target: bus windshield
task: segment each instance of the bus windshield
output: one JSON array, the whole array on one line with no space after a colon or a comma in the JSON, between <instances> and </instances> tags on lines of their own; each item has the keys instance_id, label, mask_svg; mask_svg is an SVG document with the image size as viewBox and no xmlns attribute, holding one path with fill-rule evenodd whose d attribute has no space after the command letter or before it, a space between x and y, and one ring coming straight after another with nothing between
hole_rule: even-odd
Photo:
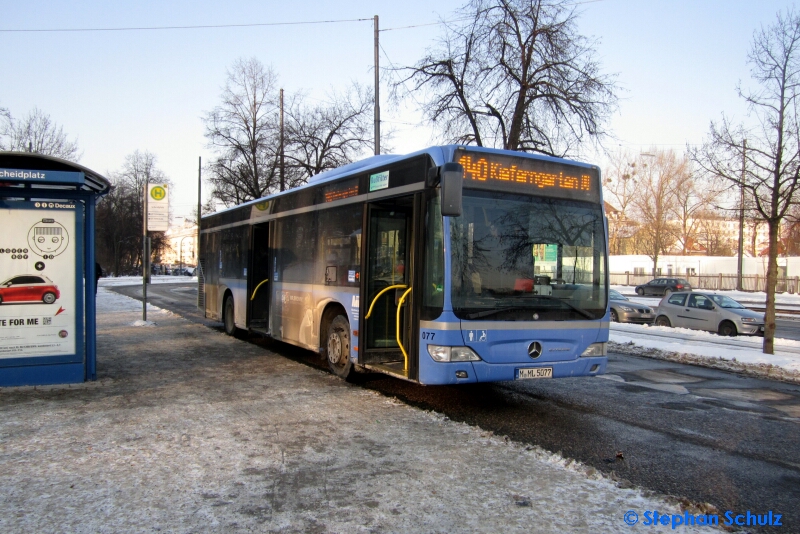
<instances>
[{"instance_id":1,"label":"bus windshield","mask_svg":"<svg viewBox=\"0 0 800 534\"><path fill-rule=\"evenodd\" d=\"M505 321L568 320L600 319L605 315L607 298L604 223L600 205L587 202L464 189L462 216L451 219L451 278L453 311L460 319Z\"/></svg>"}]
</instances>

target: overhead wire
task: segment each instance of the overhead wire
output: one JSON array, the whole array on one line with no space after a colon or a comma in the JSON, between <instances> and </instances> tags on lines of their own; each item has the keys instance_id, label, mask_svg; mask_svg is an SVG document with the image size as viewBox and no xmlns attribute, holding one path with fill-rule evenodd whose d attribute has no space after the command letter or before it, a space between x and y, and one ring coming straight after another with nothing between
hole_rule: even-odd
<instances>
[{"instance_id":1,"label":"overhead wire","mask_svg":"<svg viewBox=\"0 0 800 534\"><path fill-rule=\"evenodd\" d=\"M168 26L115 27L99 28L76 28L22 29L0 29L0 33L31 33L54 32L101 32L124 31L151 31L174 30L205 29L231 28L259 27L326 24L353 22L373 21L373 18L360 18L356 19L328 20L266 23L228 24L204 25Z\"/></svg>"}]
</instances>

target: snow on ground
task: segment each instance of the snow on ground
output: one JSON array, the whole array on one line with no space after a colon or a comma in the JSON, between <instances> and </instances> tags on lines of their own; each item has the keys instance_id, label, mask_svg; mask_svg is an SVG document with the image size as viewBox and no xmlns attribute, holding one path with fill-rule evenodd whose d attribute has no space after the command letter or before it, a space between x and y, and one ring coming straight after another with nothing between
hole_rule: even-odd
<instances>
[{"instance_id":1,"label":"snow on ground","mask_svg":"<svg viewBox=\"0 0 800 534\"><path fill-rule=\"evenodd\" d=\"M679 524L687 514L723 514L707 504L663 497L541 448L523 444L350 385L329 375L152 307L147 311L157 324L145 333L135 328L142 304L100 285L98 292L98 352L103 363L98 372L100 380L74 394L63 388L10 388L0 402L0 486L0 526L4 531L175 532L255 531L317 532L626 532L647 511L657 511ZM675 532L694 532L684 524Z\"/></svg>"},{"instance_id":2,"label":"snow on ground","mask_svg":"<svg viewBox=\"0 0 800 534\"><path fill-rule=\"evenodd\" d=\"M104 288L115 286L142 284L141 277L130 277L100 278L98 292L98 311L102 294L102 313L122 313L142 311L142 306L141 302ZM156 325L159 317L172 316L173 313L148 303L147 308L147 314L148 320L137 320L129 325L136 326L151 327ZM197 282L197 277L192 278L184 276L165 276L152 276L152 283L157 284Z\"/></svg>"},{"instance_id":3,"label":"snow on ground","mask_svg":"<svg viewBox=\"0 0 800 534\"><path fill-rule=\"evenodd\" d=\"M128 285L142 284L142 276L121 276L119 277L104 277L99 280L99 286L102 287ZM197 277L165 275L153 275L151 278L151 284L178 283L187 283L192 282L197 283Z\"/></svg>"},{"instance_id":4,"label":"snow on ground","mask_svg":"<svg viewBox=\"0 0 800 534\"><path fill-rule=\"evenodd\" d=\"M762 350L763 338L741 336L734 338L722 338L714 333L680 328L658 327L650 325L641 325L612 323L610 339L611 349L629 354L646 356L747 373L755 376L785 380L800 383L800 341L776 338L774 344L774 355L764 354ZM762 292L717 291L747 305L764 304L767 295ZM800 306L800 295L779 294L775 296L777 306ZM660 299L643 297L629 297L632 301L655 307ZM633 286L611 286L616 290L628 296L633 294Z\"/></svg>"}]
</instances>

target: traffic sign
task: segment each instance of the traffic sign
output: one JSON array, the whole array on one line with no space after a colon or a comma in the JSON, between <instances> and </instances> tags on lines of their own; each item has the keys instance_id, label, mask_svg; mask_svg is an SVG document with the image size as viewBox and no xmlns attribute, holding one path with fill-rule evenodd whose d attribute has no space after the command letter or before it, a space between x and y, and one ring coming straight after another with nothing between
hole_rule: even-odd
<instances>
[{"instance_id":1,"label":"traffic sign","mask_svg":"<svg viewBox=\"0 0 800 534\"><path fill-rule=\"evenodd\" d=\"M169 223L169 208L168 185L152 184L148 184L147 197L147 231L167 231Z\"/></svg>"}]
</instances>

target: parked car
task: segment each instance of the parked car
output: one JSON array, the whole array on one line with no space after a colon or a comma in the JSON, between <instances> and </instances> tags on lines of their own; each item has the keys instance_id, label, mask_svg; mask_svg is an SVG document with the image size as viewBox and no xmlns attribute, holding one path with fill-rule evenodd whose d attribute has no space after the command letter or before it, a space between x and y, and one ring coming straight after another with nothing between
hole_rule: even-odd
<instances>
[{"instance_id":1,"label":"parked car","mask_svg":"<svg viewBox=\"0 0 800 534\"><path fill-rule=\"evenodd\" d=\"M678 291L691 291L692 287L687 280L680 278L656 278L644 284L636 286L635 291L639 296L648 295L656 295L660 296L669 294Z\"/></svg>"},{"instance_id":2,"label":"parked car","mask_svg":"<svg viewBox=\"0 0 800 534\"><path fill-rule=\"evenodd\" d=\"M644 324L651 323L654 318L654 312L650 307L633 302L622 294L610 288L609 293L609 301L611 321L616 322L623 322Z\"/></svg>"},{"instance_id":3,"label":"parked car","mask_svg":"<svg viewBox=\"0 0 800 534\"><path fill-rule=\"evenodd\" d=\"M46 304L53 304L60 296L60 292L55 284L47 276L26 274L24 275L16 275L0 283L0 304L4 303L21 302L42 302Z\"/></svg>"},{"instance_id":4,"label":"parked car","mask_svg":"<svg viewBox=\"0 0 800 534\"><path fill-rule=\"evenodd\" d=\"M667 326L678 327L715 332L722 336L751 335L764 335L764 314L750 310L731 298L721 294L702 292L677 292L663 297L658 308L658 314L655 320L656 326Z\"/></svg>"}]
</instances>

